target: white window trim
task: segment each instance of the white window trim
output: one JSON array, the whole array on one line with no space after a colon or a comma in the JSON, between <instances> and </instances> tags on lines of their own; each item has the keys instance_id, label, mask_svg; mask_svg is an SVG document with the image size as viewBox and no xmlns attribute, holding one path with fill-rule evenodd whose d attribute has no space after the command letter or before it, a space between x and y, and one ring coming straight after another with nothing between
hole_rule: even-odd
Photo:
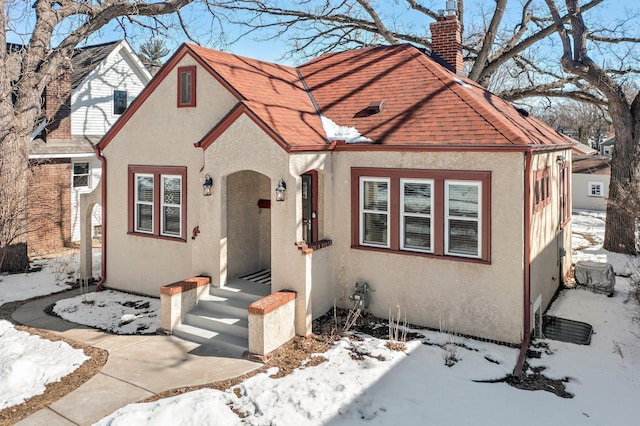
<instances>
[{"instance_id":1,"label":"white window trim","mask_svg":"<svg viewBox=\"0 0 640 426\"><path fill-rule=\"evenodd\" d=\"M136 173L134 176L134 180L135 192L134 199L135 203L134 208L134 228L135 232L149 234L154 234L155 217L154 204L154 200L150 201L140 201L138 195L138 177L150 177L152 180L152 195L155 195L154 192L155 179L153 174L143 173ZM151 230L145 230L138 228L138 205L151 205Z\"/></svg>"},{"instance_id":2,"label":"white window trim","mask_svg":"<svg viewBox=\"0 0 640 426\"><path fill-rule=\"evenodd\" d=\"M430 179L420 179L400 178L400 214L401 218L400 229L400 246L401 250L428 253L434 253L434 222L433 218L434 206L434 180ZM405 183L413 183L426 184L430 185L431 190L430 205L430 214L418 213L407 213L404 211L405 203L404 187ZM421 249L413 247L405 247L405 217L411 217L430 218L430 247L427 249Z\"/></svg>"},{"instance_id":3,"label":"white window trim","mask_svg":"<svg viewBox=\"0 0 640 426\"><path fill-rule=\"evenodd\" d=\"M160 175L160 221L161 222L160 235L164 236L173 237L182 237L181 233L182 229L182 224L183 218L182 216L183 188L182 176L178 175L166 175L162 174L164 175ZM163 200L165 199L164 194L165 189L164 182L165 178L173 179L177 178L179 180L180 190L180 204L171 203L167 203ZM177 233L165 232L164 215L164 207L170 207L177 208L179 213L179 232Z\"/></svg>"},{"instance_id":4,"label":"white window trim","mask_svg":"<svg viewBox=\"0 0 640 426\"><path fill-rule=\"evenodd\" d=\"M483 209L482 202L483 195L482 190L482 181L445 180L444 184L445 188L444 201L444 249L445 255L472 258L482 258L482 243L483 239L482 230L482 225L483 221L482 214ZM452 252L449 249L449 223L450 219L460 220L465 221L476 222L478 229L477 255L471 255L462 253ZM452 185L478 186L478 214L477 218L473 218L454 216L449 216L449 187Z\"/></svg>"},{"instance_id":5,"label":"white window trim","mask_svg":"<svg viewBox=\"0 0 640 426\"><path fill-rule=\"evenodd\" d=\"M89 161L77 161L72 163L72 180L71 184L72 188L76 190L80 190L87 189L91 187L91 175L92 171L91 166L91 162ZM78 164L82 164L80 163L85 163L88 165L88 169L86 175L87 175L87 185L77 186L74 185L76 175L77 176L84 176L85 174L76 174L75 171L75 165Z\"/></svg>"},{"instance_id":6,"label":"white window trim","mask_svg":"<svg viewBox=\"0 0 640 426\"><path fill-rule=\"evenodd\" d=\"M592 197L600 198L604 197L604 186L603 182L588 182L588 191L587 196ZM594 194L593 192L593 188L595 187L599 187L599 194Z\"/></svg>"},{"instance_id":7,"label":"white window trim","mask_svg":"<svg viewBox=\"0 0 640 426\"><path fill-rule=\"evenodd\" d=\"M361 176L359 184L359 213L360 217L359 220L360 224L359 235L360 245L364 246L386 248L390 248L391 244L390 242L391 236L391 223L390 206L391 202L390 198L391 190L391 183L390 178L368 177ZM379 214L387 214L386 240L386 244L380 244L368 243L364 241L364 232L365 222L364 218L366 213ZM387 207L386 211L378 210L366 210L363 208L364 202L364 186L365 182L383 182L387 184Z\"/></svg>"}]
</instances>

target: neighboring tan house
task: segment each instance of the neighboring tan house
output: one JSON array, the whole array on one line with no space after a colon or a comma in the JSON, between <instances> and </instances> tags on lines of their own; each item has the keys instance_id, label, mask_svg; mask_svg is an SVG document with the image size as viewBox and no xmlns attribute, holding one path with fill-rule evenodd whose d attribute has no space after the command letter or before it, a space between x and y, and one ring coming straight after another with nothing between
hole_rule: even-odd
<instances>
[{"instance_id":1,"label":"neighboring tan house","mask_svg":"<svg viewBox=\"0 0 640 426\"><path fill-rule=\"evenodd\" d=\"M298 67L283 66L190 45L182 45L98 145L99 156L107 161L101 189L93 198L104 203L104 286L159 297L160 286L198 275L210 275L214 294L252 272L262 269L267 293L288 289L295 291L295 333L310 335L312 320L334 307L354 307L354 292L368 282L366 311L384 319L398 308L410 323L512 344L525 342L571 267L570 165L573 141L461 75L460 24L455 16L440 17L432 26L434 54L407 44L367 48L327 54ZM208 313L202 303L188 327L175 326L180 336L196 336L199 323L230 317ZM449 50L451 34L459 43ZM224 332L209 330L213 339Z\"/></svg>"},{"instance_id":2,"label":"neighboring tan house","mask_svg":"<svg viewBox=\"0 0 640 426\"><path fill-rule=\"evenodd\" d=\"M152 78L125 40L108 43L76 49L71 59L72 71L53 81L45 91L45 110L47 119L43 121L30 145L29 158L32 165L30 184L31 190L28 202L29 232L27 236L27 244L29 257L54 252L69 244L80 240L79 198L81 194L93 191L100 179L102 167L95 154L94 146L123 113L127 107ZM100 212L98 208L93 214L93 235L100 238L101 226Z\"/></svg>"},{"instance_id":3,"label":"neighboring tan house","mask_svg":"<svg viewBox=\"0 0 640 426\"><path fill-rule=\"evenodd\" d=\"M610 161L610 157L594 156L590 155L586 156L582 156L574 155L572 161L572 205L573 209L593 210L600 211L606 211L611 170Z\"/></svg>"}]
</instances>

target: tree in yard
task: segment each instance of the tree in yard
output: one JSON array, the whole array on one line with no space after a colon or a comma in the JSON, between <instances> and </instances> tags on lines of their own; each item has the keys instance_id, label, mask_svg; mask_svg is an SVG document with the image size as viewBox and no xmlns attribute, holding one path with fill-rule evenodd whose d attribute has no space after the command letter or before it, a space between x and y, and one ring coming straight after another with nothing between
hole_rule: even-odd
<instances>
[{"instance_id":1,"label":"tree in yard","mask_svg":"<svg viewBox=\"0 0 640 426\"><path fill-rule=\"evenodd\" d=\"M118 21L125 31L128 26L137 25L158 30L170 30L169 26L160 18L179 15L181 9L194 0L166 0L161 2L133 0L104 0L100 1L70 0L59 1L39 0L27 2L16 0L0 0L0 115L0 266L9 249L24 241L27 230L26 195L28 190L28 147L33 131L45 117L42 102L44 89L70 70L70 59L76 46L113 21ZM22 40L19 44L7 44L7 33ZM176 27L180 28L185 21L178 16Z\"/></svg>"},{"instance_id":2,"label":"tree in yard","mask_svg":"<svg viewBox=\"0 0 640 426\"><path fill-rule=\"evenodd\" d=\"M640 111L640 100L628 101L625 96L628 86L621 83L621 78L634 79L640 72L637 55L632 53L640 38L627 36L629 31L638 32L638 14L627 11L626 17L607 21L599 16L599 7L620 7L619 2L612 0L584 0L580 7L577 0L567 1L568 10L561 14L553 1L529 0L518 2L499 0L472 3L461 0L453 3L464 26L463 52L467 76L507 100L523 103L528 99L537 99L533 105L540 105L540 99L567 99L597 106L610 115L616 135L616 153L612 162L611 202L608 209L605 248L618 252L635 252L633 215L624 214L619 207L619 188L635 191L640 160L638 138L640 127L635 121ZM266 2L257 0L214 1L219 10L225 10L227 21L243 25L247 29L242 35L256 34L282 40L287 36L291 42L290 57L314 57L324 52L381 44L409 43L431 48L427 24L438 16L438 11L417 0L396 0L392 2L377 2L369 0L310 0L298 2ZM597 48L600 55L608 59L606 66L599 67L585 55L587 41ZM561 65L553 44L556 31L562 35L565 52ZM564 25L569 25L574 34L575 46L572 52ZM582 23L582 16L592 17L592 30L588 32ZM451 2L436 0L428 3L440 8ZM473 11L465 6L473 3Z\"/></svg>"},{"instance_id":3,"label":"tree in yard","mask_svg":"<svg viewBox=\"0 0 640 426\"><path fill-rule=\"evenodd\" d=\"M540 119L553 128L560 132L568 135L582 143L591 147L591 143L598 143L604 140L611 126L609 117L607 111L603 107L589 103L571 100L565 100L552 103L544 108L536 108L535 113Z\"/></svg>"},{"instance_id":4,"label":"tree in yard","mask_svg":"<svg viewBox=\"0 0 640 426\"><path fill-rule=\"evenodd\" d=\"M606 99L616 138L611 164L611 177L607 210L607 220L605 233L604 248L612 251L633 254L637 254L636 237L636 222L640 214L637 208L628 211L628 205L637 207L640 199L640 93L636 92L633 96L628 96L622 83L591 59L588 54L587 43L589 32L585 24L582 11L577 0L565 0L566 8L571 18L567 29L561 19L559 9L554 0L545 0L556 24L556 30L562 41L563 52L561 63L564 70L581 78L599 91Z\"/></svg>"},{"instance_id":5,"label":"tree in yard","mask_svg":"<svg viewBox=\"0 0 640 426\"><path fill-rule=\"evenodd\" d=\"M165 46L164 40L157 38L151 38L140 45L138 55L142 62L146 65L161 66L162 64L161 59L166 56L170 53L170 49Z\"/></svg>"}]
</instances>

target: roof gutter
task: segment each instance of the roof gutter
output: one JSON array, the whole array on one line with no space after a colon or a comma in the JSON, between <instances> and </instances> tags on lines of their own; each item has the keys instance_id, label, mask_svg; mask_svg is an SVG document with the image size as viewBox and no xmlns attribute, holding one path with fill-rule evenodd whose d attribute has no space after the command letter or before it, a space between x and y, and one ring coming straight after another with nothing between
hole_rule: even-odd
<instances>
[{"instance_id":1,"label":"roof gutter","mask_svg":"<svg viewBox=\"0 0 640 426\"><path fill-rule=\"evenodd\" d=\"M94 149L97 157L101 163L102 167L101 181L102 187L101 199L102 209L102 243L101 252L102 256L101 269L101 278L96 287L96 291L100 291L106 281L107 245L107 214L106 216L107 208L107 159L103 156L99 146L95 144Z\"/></svg>"},{"instance_id":2,"label":"roof gutter","mask_svg":"<svg viewBox=\"0 0 640 426\"><path fill-rule=\"evenodd\" d=\"M523 256L524 272L524 289L523 308L524 316L523 320L524 326L524 335L516 365L513 372L513 376L518 379L522 377L524 363L531 338L531 284L530 280L531 256L531 237L530 233L531 227L531 219L530 196L531 182L530 177L532 169L532 159L533 155L531 150L527 150L525 154L524 187L524 252Z\"/></svg>"}]
</instances>

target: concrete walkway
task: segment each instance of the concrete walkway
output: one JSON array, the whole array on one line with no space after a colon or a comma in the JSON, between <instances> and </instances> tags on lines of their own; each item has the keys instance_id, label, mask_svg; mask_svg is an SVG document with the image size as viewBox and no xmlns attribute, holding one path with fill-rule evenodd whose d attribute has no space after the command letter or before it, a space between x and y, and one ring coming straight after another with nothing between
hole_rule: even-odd
<instances>
[{"instance_id":1,"label":"concrete walkway","mask_svg":"<svg viewBox=\"0 0 640 426\"><path fill-rule=\"evenodd\" d=\"M122 336L110 334L60 319L44 313L44 309L59 299L68 298L79 294L79 290L72 290L26 303L13 312L12 317L18 323L52 332L76 341L107 350L109 354L108 360L101 371L80 387L52 404L21 421L16 425L90 425L119 408L165 390L220 381L239 376L260 367L262 364L235 357L216 349L181 340L171 336L150 335L140 336Z\"/></svg>"}]
</instances>

